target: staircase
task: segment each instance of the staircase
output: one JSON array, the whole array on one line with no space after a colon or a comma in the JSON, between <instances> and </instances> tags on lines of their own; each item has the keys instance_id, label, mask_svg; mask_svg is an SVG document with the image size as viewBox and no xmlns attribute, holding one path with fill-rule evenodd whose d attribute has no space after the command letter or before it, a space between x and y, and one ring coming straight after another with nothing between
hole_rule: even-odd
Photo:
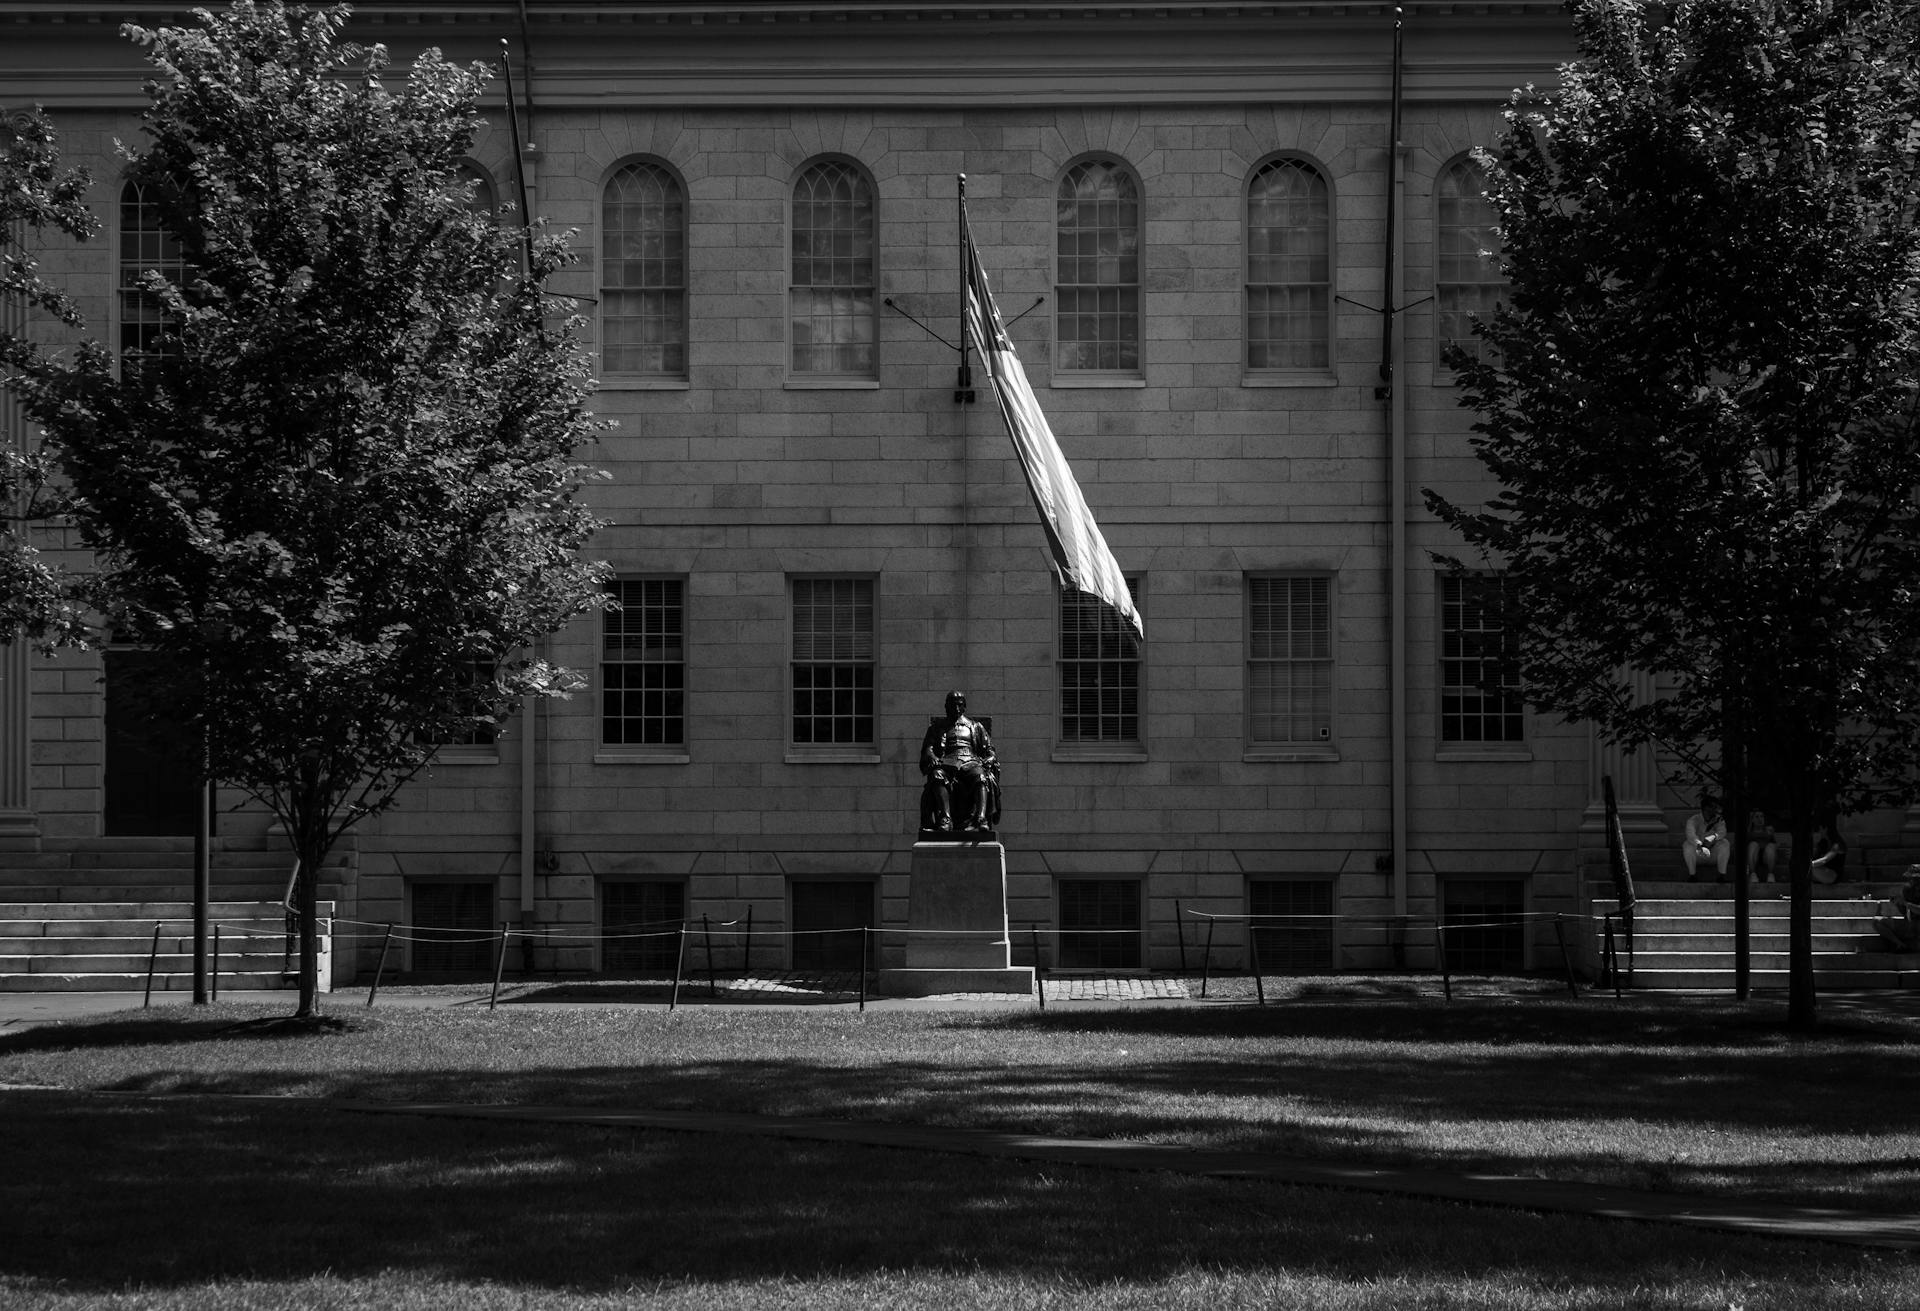
<instances>
[{"instance_id":1,"label":"staircase","mask_svg":"<svg viewBox=\"0 0 1920 1311\"><path fill-rule=\"evenodd\" d=\"M0 854L0 992L81 991L140 991L150 984L155 991L192 990L193 866L191 838L50 840L41 852ZM218 990L258 990L294 986L285 976L289 965L297 970L297 953L289 960L284 899L291 860L283 852L231 839L221 841L213 860L208 949L210 970L215 945L212 926L219 926ZM320 987L327 990L331 979L331 942L327 927L336 903L321 901ZM322 876L322 896L341 882L343 870L330 865Z\"/></svg>"},{"instance_id":2,"label":"staircase","mask_svg":"<svg viewBox=\"0 0 1920 1311\"><path fill-rule=\"evenodd\" d=\"M1731 885L1652 882L1636 886L1631 986L1644 990L1732 990L1734 983L1734 913ZM1813 966L1817 988L1843 990L1887 989L1920 986L1920 955L1887 952L1873 927L1873 914L1894 885L1849 883L1816 887L1812 907ZM1755 884L1750 895L1750 984L1756 991L1787 988L1789 911L1783 883ZM1615 941L1623 971L1629 963L1610 884L1595 884L1592 902L1598 957L1605 916L1614 915Z\"/></svg>"}]
</instances>

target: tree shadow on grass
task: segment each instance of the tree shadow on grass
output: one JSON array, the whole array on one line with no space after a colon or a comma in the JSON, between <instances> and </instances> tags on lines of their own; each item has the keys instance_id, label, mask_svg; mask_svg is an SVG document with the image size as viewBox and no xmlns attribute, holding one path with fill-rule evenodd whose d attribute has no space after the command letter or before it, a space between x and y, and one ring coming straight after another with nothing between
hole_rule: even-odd
<instances>
[{"instance_id":1,"label":"tree shadow on grass","mask_svg":"<svg viewBox=\"0 0 1920 1311\"><path fill-rule=\"evenodd\" d=\"M1150 1284L1199 1272L1384 1290L1384 1305L1411 1305L1414 1290L1464 1289L1456 1305L1476 1304L1473 1289L1519 1285L1572 1292L1577 1305L1669 1305L1642 1299L1642 1289L1664 1288L1686 1305L1721 1304L1728 1279L1771 1280L1787 1305L1814 1306L1833 1280L1891 1297L1905 1266L1841 1249L1321 1190L779 1140L357 1114L288 1104L136 1100L14 1093L1 1096L10 1167L0 1185L0 1272L29 1286L79 1293L193 1286L218 1280L425 1279L592 1293L659 1285L939 1276L1030 1284Z\"/></svg>"}]
</instances>

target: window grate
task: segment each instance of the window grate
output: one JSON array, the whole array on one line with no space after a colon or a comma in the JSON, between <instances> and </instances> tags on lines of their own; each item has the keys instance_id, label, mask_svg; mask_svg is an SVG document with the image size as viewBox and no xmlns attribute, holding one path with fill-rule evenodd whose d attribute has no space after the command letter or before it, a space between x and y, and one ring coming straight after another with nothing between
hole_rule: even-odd
<instances>
[{"instance_id":1,"label":"window grate","mask_svg":"<svg viewBox=\"0 0 1920 1311\"><path fill-rule=\"evenodd\" d=\"M608 182L603 199L602 301L601 306L603 369L610 375L683 378L687 371L687 230L685 196L675 175L659 165L641 162L622 167Z\"/></svg>"},{"instance_id":2,"label":"window grate","mask_svg":"<svg viewBox=\"0 0 1920 1311\"><path fill-rule=\"evenodd\" d=\"M1440 679L1441 737L1444 743L1465 744L1525 741L1523 704L1518 685L1517 651L1513 633L1505 622L1506 578L1499 574L1451 574L1440 577L1441 641Z\"/></svg>"},{"instance_id":3,"label":"window grate","mask_svg":"<svg viewBox=\"0 0 1920 1311\"><path fill-rule=\"evenodd\" d=\"M602 971L609 973L647 973L672 970L679 959L679 931L685 916L685 884L671 881L644 881L640 882L608 882L601 885L601 925L605 938L602 954Z\"/></svg>"},{"instance_id":4,"label":"window grate","mask_svg":"<svg viewBox=\"0 0 1920 1311\"><path fill-rule=\"evenodd\" d=\"M1326 181L1314 167L1297 159L1277 159L1260 168L1250 183L1247 204L1247 365L1249 369L1323 369L1329 366L1330 278L1330 199Z\"/></svg>"},{"instance_id":5,"label":"window grate","mask_svg":"<svg viewBox=\"0 0 1920 1311\"><path fill-rule=\"evenodd\" d=\"M1260 970L1267 974L1330 972L1334 962L1334 942L1332 882L1328 880L1260 880L1249 883L1248 896L1249 913L1255 916L1316 916L1329 918L1316 922L1254 924Z\"/></svg>"},{"instance_id":6,"label":"window grate","mask_svg":"<svg viewBox=\"0 0 1920 1311\"><path fill-rule=\"evenodd\" d=\"M486 973L492 969L497 945L494 922L495 888L491 881L415 883L411 886L413 931L412 969L420 973Z\"/></svg>"},{"instance_id":7,"label":"window grate","mask_svg":"<svg viewBox=\"0 0 1920 1311\"><path fill-rule=\"evenodd\" d=\"M872 376L875 371L875 332L874 313L876 212L873 186L862 171L843 161L827 160L809 167L798 179L792 196L790 313L791 367L794 374Z\"/></svg>"},{"instance_id":8,"label":"window grate","mask_svg":"<svg viewBox=\"0 0 1920 1311\"><path fill-rule=\"evenodd\" d=\"M792 596L792 740L795 745L866 745L875 742L875 644L874 587L871 578L795 579Z\"/></svg>"},{"instance_id":9,"label":"window grate","mask_svg":"<svg viewBox=\"0 0 1920 1311\"><path fill-rule=\"evenodd\" d=\"M1333 643L1331 616L1331 578L1316 576L1258 577L1248 579L1248 740L1257 746L1329 742L1332 735Z\"/></svg>"},{"instance_id":10,"label":"window grate","mask_svg":"<svg viewBox=\"0 0 1920 1311\"><path fill-rule=\"evenodd\" d=\"M608 745L678 746L685 744L685 638L684 581L677 579L637 579L615 581L607 590L619 608L603 612L602 661L602 743Z\"/></svg>"},{"instance_id":11,"label":"window grate","mask_svg":"<svg viewBox=\"0 0 1920 1311\"><path fill-rule=\"evenodd\" d=\"M1062 880L1058 886L1059 922L1059 966L1066 969L1133 969L1141 965L1141 886L1136 880Z\"/></svg>"},{"instance_id":12,"label":"window grate","mask_svg":"<svg viewBox=\"0 0 1920 1311\"><path fill-rule=\"evenodd\" d=\"M1097 159L1081 162L1068 170L1058 189L1056 212L1056 368L1063 371L1106 371L1137 372L1140 368L1140 192L1133 175L1117 162Z\"/></svg>"},{"instance_id":13,"label":"window grate","mask_svg":"<svg viewBox=\"0 0 1920 1311\"><path fill-rule=\"evenodd\" d=\"M1446 934L1446 962L1450 971L1465 973L1517 973L1525 968L1524 887L1518 880L1448 879L1443 882L1443 923L1450 926Z\"/></svg>"}]
</instances>

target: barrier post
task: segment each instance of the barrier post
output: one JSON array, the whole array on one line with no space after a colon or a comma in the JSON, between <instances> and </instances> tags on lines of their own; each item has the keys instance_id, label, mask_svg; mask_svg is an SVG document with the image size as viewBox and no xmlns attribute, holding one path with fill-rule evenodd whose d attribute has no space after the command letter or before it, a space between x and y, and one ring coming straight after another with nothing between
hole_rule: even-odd
<instances>
[{"instance_id":1,"label":"barrier post","mask_svg":"<svg viewBox=\"0 0 1920 1311\"><path fill-rule=\"evenodd\" d=\"M1180 901L1175 899L1176 932L1179 955L1180 972L1185 975L1188 969L1184 938L1184 923Z\"/></svg>"},{"instance_id":2,"label":"barrier post","mask_svg":"<svg viewBox=\"0 0 1920 1311\"><path fill-rule=\"evenodd\" d=\"M753 934L753 905L749 903L745 919L745 937L743 941L742 972L743 976L750 976L750 956Z\"/></svg>"},{"instance_id":3,"label":"barrier post","mask_svg":"<svg viewBox=\"0 0 1920 1311\"><path fill-rule=\"evenodd\" d=\"M1208 932L1203 957L1201 997L1207 998L1210 973L1211 949L1216 921L1213 917L1209 916L1208 923Z\"/></svg>"},{"instance_id":4,"label":"barrier post","mask_svg":"<svg viewBox=\"0 0 1920 1311\"><path fill-rule=\"evenodd\" d=\"M489 1003L489 1012L493 1011L497 1003L497 997L503 973L509 933L506 921L502 921L500 930L496 956L496 963Z\"/></svg>"},{"instance_id":5,"label":"barrier post","mask_svg":"<svg viewBox=\"0 0 1920 1311\"><path fill-rule=\"evenodd\" d=\"M684 920L679 925L675 968L669 1003L669 1011L676 1009L680 990L680 984L684 966L686 931L686 924Z\"/></svg>"},{"instance_id":6,"label":"barrier post","mask_svg":"<svg viewBox=\"0 0 1920 1311\"><path fill-rule=\"evenodd\" d=\"M1444 995L1447 1000L1451 1000L1451 988L1445 941L1445 924L1436 920L1435 927L1435 937L1439 968L1443 978Z\"/></svg>"},{"instance_id":7,"label":"barrier post","mask_svg":"<svg viewBox=\"0 0 1920 1311\"><path fill-rule=\"evenodd\" d=\"M1608 915L1604 919L1603 965L1611 981L1615 999L1620 1000L1621 993L1620 969L1612 916Z\"/></svg>"},{"instance_id":8,"label":"barrier post","mask_svg":"<svg viewBox=\"0 0 1920 1311\"><path fill-rule=\"evenodd\" d=\"M1043 1013L1046 1008L1044 978L1037 925L1030 923L1030 941L1034 959L1035 979L1035 990L1039 1008Z\"/></svg>"},{"instance_id":9,"label":"barrier post","mask_svg":"<svg viewBox=\"0 0 1920 1311\"><path fill-rule=\"evenodd\" d=\"M394 926L392 922L388 922L380 954L369 992L367 1007L372 1009L387 958Z\"/></svg>"},{"instance_id":10,"label":"barrier post","mask_svg":"<svg viewBox=\"0 0 1920 1311\"><path fill-rule=\"evenodd\" d=\"M709 992L710 998L717 997L717 984L715 972L708 914L703 913L702 919L703 942L707 964L707 972L709 976Z\"/></svg>"},{"instance_id":11,"label":"barrier post","mask_svg":"<svg viewBox=\"0 0 1920 1311\"><path fill-rule=\"evenodd\" d=\"M1248 922L1249 948L1251 962L1256 986L1257 1002L1258 1006L1264 1006L1264 981L1259 956L1258 948L1257 925L1251 917Z\"/></svg>"},{"instance_id":12,"label":"barrier post","mask_svg":"<svg viewBox=\"0 0 1920 1311\"><path fill-rule=\"evenodd\" d=\"M157 957L159 942L162 930L162 922L156 921L154 928L146 981L145 993L143 997L143 1008L150 1006L150 1000L154 975L157 963Z\"/></svg>"},{"instance_id":13,"label":"barrier post","mask_svg":"<svg viewBox=\"0 0 1920 1311\"><path fill-rule=\"evenodd\" d=\"M1576 999L1580 996L1565 934L1564 921L1560 914L1556 913L1555 922L1556 934L1566 973L1570 995Z\"/></svg>"},{"instance_id":14,"label":"barrier post","mask_svg":"<svg viewBox=\"0 0 1920 1311\"><path fill-rule=\"evenodd\" d=\"M863 925L860 929L862 936L858 1010L863 1013L865 1008L867 993L867 980L868 962L871 944L870 928Z\"/></svg>"},{"instance_id":15,"label":"barrier post","mask_svg":"<svg viewBox=\"0 0 1920 1311\"><path fill-rule=\"evenodd\" d=\"M210 1001L217 1003L218 999L222 933L222 926L215 924L214 929L212 960L209 982Z\"/></svg>"}]
</instances>

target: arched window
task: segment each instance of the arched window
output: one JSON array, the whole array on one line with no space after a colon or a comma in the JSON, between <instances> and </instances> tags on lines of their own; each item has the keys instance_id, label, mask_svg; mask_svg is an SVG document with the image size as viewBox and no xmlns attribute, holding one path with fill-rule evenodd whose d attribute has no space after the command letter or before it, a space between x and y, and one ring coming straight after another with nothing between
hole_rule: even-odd
<instances>
[{"instance_id":1,"label":"arched window","mask_svg":"<svg viewBox=\"0 0 1920 1311\"><path fill-rule=\"evenodd\" d=\"M1247 196L1246 366L1250 370L1326 370L1330 363L1330 251L1331 233L1329 188L1323 176L1309 162L1282 157L1260 167L1250 180Z\"/></svg>"},{"instance_id":2,"label":"arched window","mask_svg":"<svg viewBox=\"0 0 1920 1311\"><path fill-rule=\"evenodd\" d=\"M1443 169L1437 180L1435 195L1435 329L1438 349L1456 343L1483 358L1492 348L1473 333L1474 319L1490 316L1506 287L1497 258L1500 247L1495 210L1484 194L1487 185L1484 171L1469 158L1462 157ZM1437 372L1436 381L1443 380L1444 368Z\"/></svg>"},{"instance_id":3,"label":"arched window","mask_svg":"<svg viewBox=\"0 0 1920 1311\"><path fill-rule=\"evenodd\" d=\"M176 286L184 281L187 266L176 240L161 227L158 207L150 191L137 182L128 182L121 191L118 296L119 323L118 342L123 369L156 354L158 338L171 326L161 302L142 286L146 273L157 272Z\"/></svg>"},{"instance_id":4,"label":"arched window","mask_svg":"<svg viewBox=\"0 0 1920 1311\"><path fill-rule=\"evenodd\" d=\"M495 188L489 175L477 165L464 160L457 168L456 177L458 182L471 188L469 207L474 213L491 215L497 213L497 200Z\"/></svg>"},{"instance_id":5,"label":"arched window","mask_svg":"<svg viewBox=\"0 0 1920 1311\"><path fill-rule=\"evenodd\" d=\"M876 209L874 187L864 172L852 163L831 159L815 162L802 172L794 185L791 222L790 357L793 375L869 378L875 377Z\"/></svg>"},{"instance_id":6,"label":"arched window","mask_svg":"<svg viewBox=\"0 0 1920 1311\"><path fill-rule=\"evenodd\" d=\"M610 375L683 379L687 373L687 249L685 193L676 175L659 164L642 161L623 166L607 182L604 193L601 307L603 372Z\"/></svg>"},{"instance_id":7,"label":"arched window","mask_svg":"<svg viewBox=\"0 0 1920 1311\"><path fill-rule=\"evenodd\" d=\"M1058 188L1056 214L1055 370L1061 372L1112 372L1136 374L1141 370L1141 210L1139 186L1131 172L1115 160L1090 158L1068 169Z\"/></svg>"}]
</instances>

